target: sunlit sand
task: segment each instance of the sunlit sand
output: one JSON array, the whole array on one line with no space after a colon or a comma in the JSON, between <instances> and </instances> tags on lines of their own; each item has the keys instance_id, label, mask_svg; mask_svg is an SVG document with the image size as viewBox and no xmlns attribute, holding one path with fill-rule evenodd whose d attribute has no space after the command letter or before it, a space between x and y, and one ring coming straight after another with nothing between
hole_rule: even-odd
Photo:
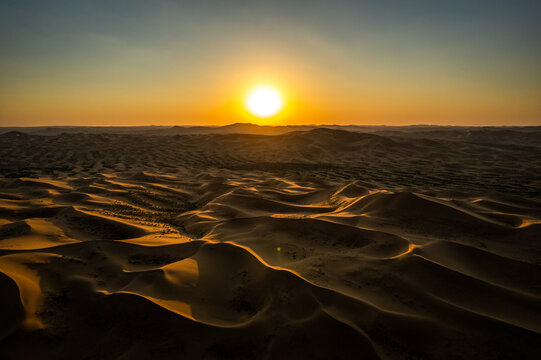
<instances>
[{"instance_id":1,"label":"sunlit sand","mask_svg":"<svg viewBox=\"0 0 541 360\"><path fill-rule=\"evenodd\" d=\"M180 128L141 130L133 128L131 133L89 133L46 135L9 132L1 134L0 223L0 287L1 291L0 354L14 354L14 358L110 358L110 352L142 359L160 350L160 357L219 358L284 358L406 358L493 358L493 354L515 354L517 358L530 358L541 337L541 281L539 269L541 209L539 199L540 139L539 130L505 130L437 129L421 135L431 141L420 141L416 128L387 129L313 128L270 135L220 134L231 129L267 131L267 127L247 127L243 124L183 135ZM500 144L523 144L529 141L528 150ZM92 347L95 343L106 344L104 350ZM528 166L518 167L518 158Z\"/></svg>"}]
</instances>

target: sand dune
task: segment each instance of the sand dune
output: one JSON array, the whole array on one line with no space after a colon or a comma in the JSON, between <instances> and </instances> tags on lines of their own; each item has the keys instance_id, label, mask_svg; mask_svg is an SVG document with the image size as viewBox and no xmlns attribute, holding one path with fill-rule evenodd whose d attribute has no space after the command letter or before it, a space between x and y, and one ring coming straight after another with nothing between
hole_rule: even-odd
<instances>
[{"instance_id":1,"label":"sand dune","mask_svg":"<svg viewBox=\"0 0 541 360\"><path fill-rule=\"evenodd\" d=\"M541 338L541 205L539 172L541 149L531 140L525 148L514 145L537 136L535 131L408 130L401 129L367 134L328 129L315 129L268 136L239 134L162 135L124 133L33 135L13 131L0 135L0 355L2 359L38 358L137 359L159 358L260 359L455 359L536 358Z\"/></svg>"}]
</instances>

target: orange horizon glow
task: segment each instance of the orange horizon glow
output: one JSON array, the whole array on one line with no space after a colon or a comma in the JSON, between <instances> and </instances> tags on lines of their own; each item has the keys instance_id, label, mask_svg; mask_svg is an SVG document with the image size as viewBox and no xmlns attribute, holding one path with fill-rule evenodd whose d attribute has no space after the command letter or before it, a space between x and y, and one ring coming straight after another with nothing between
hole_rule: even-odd
<instances>
[{"instance_id":1,"label":"orange horizon glow","mask_svg":"<svg viewBox=\"0 0 541 360\"><path fill-rule=\"evenodd\" d=\"M321 125L326 124L349 125L405 125L420 124L486 126L523 126L540 125L541 111L534 101L517 100L504 102L489 98L466 102L458 96L453 99L421 96L390 94L383 96L382 91L362 94L356 100L351 93L343 97L326 93L320 89L310 87L310 83L295 87L282 85L278 87L286 100L283 109L270 119L260 118L247 111L245 104L246 89L251 86L230 86L233 90L230 94L218 87L213 94L203 95L204 90L195 91L188 100L179 92L162 92L161 96L142 98L136 94L125 93L122 97L112 93L106 95L57 92L38 96L20 95L8 103L0 98L0 126L83 126L204 125L225 125L238 122L245 122L268 125Z\"/></svg>"},{"instance_id":2,"label":"orange horizon glow","mask_svg":"<svg viewBox=\"0 0 541 360\"><path fill-rule=\"evenodd\" d=\"M158 85L151 86L144 92L122 86L112 87L101 93L97 89L60 87L43 94L39 88L0 98L0 126L132 126L155 125L171 126L176 125L225 125L238 122L245 122L263 125L321 125L326 124L349 125L407 125L420 124L486 126L516 126L540 125L541 109L532 96L505 98L505 94L465 93L456 88L453 93L407 93L387 91L383 86L374 87L372 91L367 88L357 95L347 88L341 93L333 93L314 81L286 75L283 81L273 80L285 100L284 109L269 119L260 118L247 111L245 103L247 90L253 88L253 84L272 82L252 80L257 77L246 76L236 84L225 76L223 83L209 89L197 84L192 90Z\"/></svg>"}]
</instances>

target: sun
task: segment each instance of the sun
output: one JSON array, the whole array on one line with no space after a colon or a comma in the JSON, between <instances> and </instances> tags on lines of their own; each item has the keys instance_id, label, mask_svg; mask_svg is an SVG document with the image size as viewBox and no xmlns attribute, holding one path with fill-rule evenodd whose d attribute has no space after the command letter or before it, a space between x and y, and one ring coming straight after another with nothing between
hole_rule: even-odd
<instances>
[{"instance_id":1,"label":"sun","mask_svg":"<svg viewBox=\"0 0 541 360\"><path fill-rule=\"evenodd\" d=\"M251 114L261 118L268 118L274 116L282 110L283 106L283 98L279 91L271 86L263 85L255 88L250 91L247 96L245 102L246 107Z\"/></svg>"}]
</instances>

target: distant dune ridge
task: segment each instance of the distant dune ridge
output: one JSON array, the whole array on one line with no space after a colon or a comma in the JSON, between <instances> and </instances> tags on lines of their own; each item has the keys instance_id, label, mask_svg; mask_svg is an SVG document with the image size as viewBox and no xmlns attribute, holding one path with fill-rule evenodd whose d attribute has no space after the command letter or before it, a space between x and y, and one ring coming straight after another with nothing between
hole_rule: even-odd
<instances>
[{"instance_id":1,"label":"distant dune ridge","mask_svg":"<svg viewBox=\"0 0 541 360\"><path fill-rule=\"evenodd\" d=\"M532 359L538 357L541 328L541 128L365 127L260 127L249 124L235 124L227 127L59 128L0 128L0 359L38 358L51 359L160 359L179 358L224 359Z\"/></svg>"}]
</instances>

